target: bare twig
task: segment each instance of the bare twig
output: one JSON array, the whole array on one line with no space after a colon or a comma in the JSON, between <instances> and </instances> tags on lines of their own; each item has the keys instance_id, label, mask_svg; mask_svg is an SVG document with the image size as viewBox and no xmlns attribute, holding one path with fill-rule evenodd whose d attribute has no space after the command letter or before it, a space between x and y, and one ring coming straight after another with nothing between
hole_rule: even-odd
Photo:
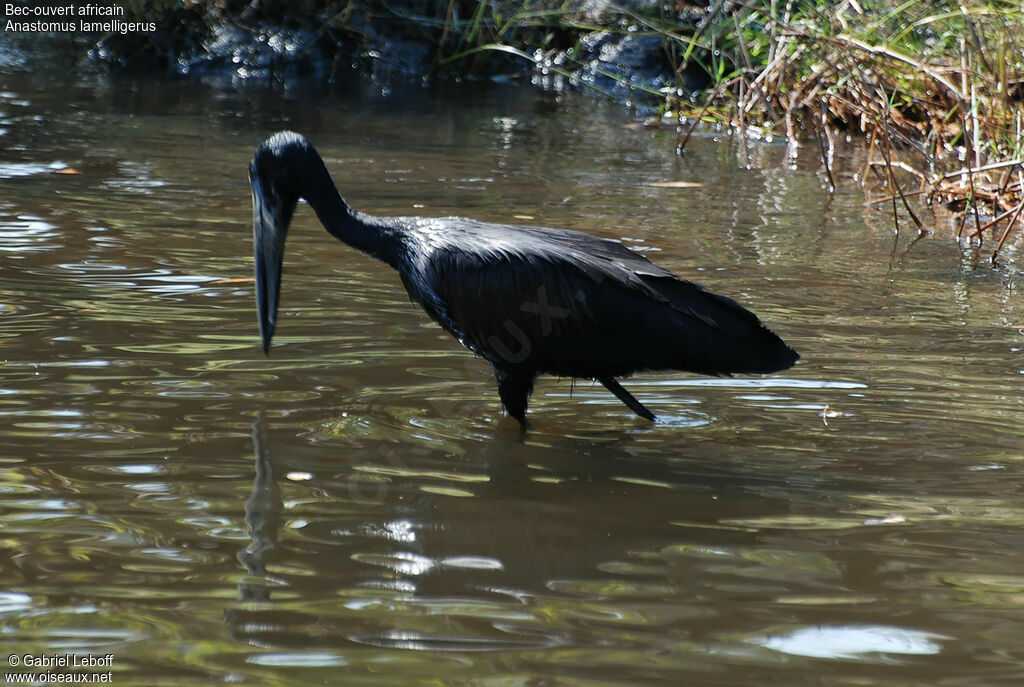
<instances>
[{"instance_id":1,"label":"bare twig","mask_svg":"<svg viewBox=\"0 0 1024 687\"><path fill-rule=\"evenodd\" d=\"M872 54L885 56L904 63L910 66L915 70L925 74L948 90L950 94L960 102L964 101L965 95L955 86L932 66L886 47L871 45L857 38L846 35L841 35L833 39L837 42Z\"/></svg>"},{"instance_id":2,"label":"bare twig","mask_svg":"<svg viewBox=\"0 0 1024 687\"><path fill-rule=\"evenodd\" d=\"M866 204L871 205L878 205L891 202L899 197L896 193L883 198L866 201ZM907 198L921 195L932 192L927 189L920 189L916 191L904 192L903 195Z\"/></svg>"},{"instance_id":3,"label":"bare twig","mask_svg":"<svg viewBox=\"0 0 1024 687\"><path fill-rule=\"evenodd\" d=\"M1024 199L1022 199L1006 226L992 254L991 259L992 264L996 264L998 256L1006 240L1021 214L1022 210L1024 210Z\"/></svg>"},{"instance_id":4,"label":"bare twig","mask_svg":"<svg viewBox=\"0 0 1024 687\"><path fill-rule=\"evenodd\" d=\"M837 186L831 170L831 158L833 147L831 143L826 147L823 137L827 135L828 123L823 100L819 104L821 117L819 129L817 135L822 161L829 181L829 193L835 193Z\"/></svg>"},{"instance_id":5,"label":"bare twig","mask_svg":"<svg viewBox=\"0 0 1024 687\"><path fill-rule=\"evenodd\" d=\"M690 126L686 132L682 140L677 146L678 151L685 150L686 145L693 132L703 116L712 103L721 93L726 88L731 86L740 80L743 76L737 76L718 85L707 99L704 105L694 118Z\"/></svg>"},{"instance_id":6,"label":"bare twig","mask_svg":"<svg viewBox=\"0 0 1024 687\"><path fill-rule=\"evenodd\" d=\"M1005 211L980 227L972 234L968 236L968 239L972 239L978 236L986 230L994 226L1004 219L1017 212L1017 208L1012 208Z\"/></svg>"},{"instance_id":7,"label":"bare twig","mask_svg":"<svg viewBox=\"0 0 1024 687\"><path fill-rule=\"evenodd\" d=\"M978 167L966 167L959 170L948 172L939 177L938 181L941 181L973 173L976 174L978 173L1011 167L1024 165L1024 160L1020 159L1012 159L1014 160L1003 161Z\"/></svg>"},{"instance_id":8,"label":"bare twig","mask_svg":"<svg viewBox=\"0 0 1024 687\"><path fill-rule=\"evenodd\" d=\"M905 209L915 224L919 233L923 233L925 231L923 223L919 219L910 206L895 175L892 170L891 153L892 146L888 130L888 118L882 120L881 125L882 132L885 142L885 146L881 149L886 160L890 181L894 187ZM885 100L887 114L889 109L888 100Z\"/></svg>"}]
</instances>

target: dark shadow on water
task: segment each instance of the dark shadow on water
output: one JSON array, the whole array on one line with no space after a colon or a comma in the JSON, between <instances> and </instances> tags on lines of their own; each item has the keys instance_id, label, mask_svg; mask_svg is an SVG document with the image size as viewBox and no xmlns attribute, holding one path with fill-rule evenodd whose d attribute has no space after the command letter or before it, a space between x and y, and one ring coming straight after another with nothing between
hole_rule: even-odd
<instances>
[{"instance_id":1,"label":"dark shadow on water","mask_svg":"<svg viewBox=\"0 0 1024 687\"><path fill-rule=\"evenodd\" d=\"M271 587L281 584L281 580L267 572L267 558L277 549L282 508L281 492L276 479L270 457L269 442L264 414L261 410L253 424L252 438L255 460L255 473L251 492L245 503L245 525L251 540L248 546L238 553L238 560L245 568L249 577L239 585L239 599L245 601L269 601Z\"/></svg>"}]
</instances>

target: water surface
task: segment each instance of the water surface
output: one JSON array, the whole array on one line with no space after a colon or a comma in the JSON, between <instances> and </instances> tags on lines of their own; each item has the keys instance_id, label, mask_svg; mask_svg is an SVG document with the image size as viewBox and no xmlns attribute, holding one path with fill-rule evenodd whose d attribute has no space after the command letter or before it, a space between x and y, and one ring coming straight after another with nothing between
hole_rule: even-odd
<instances>
[{"instance_id":1,"label":"water surface","mask_svg":"<svg viewBox=\"0 0 1024 687\"><path fill-rule=\"evenodd\" d=\"M490 84L437 87L340 84L328 90L252 85L236 87L87 75L72 79L12 69L0 88L0 629L6 654L112 654L114 685L242 684L703 685L1012 685L1024 681L1024 424L1019 248L1010 246L999 269L954 242L946 219L930 217L934 234L913 243L851 183L831 195L811 150L789 162L784 146L699 135L677 156L675 132L626 128L628 112L590 97ZM661 418L654 426L638 419L599 385L542 378L533 396L527 435L501 414L490 371L408 302L395 273L323 233L308 207L300 207L290 234L278 334L269 358L259 350L252 293L247 162L257 143L279 128L295 128L313 139L352 205L379 214L457 215L571 228L621 240L663 266L744 302L803 354L797 368L765 378L707 379L679 373L639 375L626 386ZM846 171L861 169L864 157L852 147L836 160ZM694 189L650 186L661 181L700 182Z\"/></svg>"}]
</instances>

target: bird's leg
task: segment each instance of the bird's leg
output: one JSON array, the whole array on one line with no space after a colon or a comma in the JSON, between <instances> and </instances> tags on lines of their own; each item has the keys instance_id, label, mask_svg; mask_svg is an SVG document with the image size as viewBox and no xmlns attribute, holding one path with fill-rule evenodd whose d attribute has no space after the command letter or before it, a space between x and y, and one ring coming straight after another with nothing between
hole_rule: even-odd
<instances>
[{"instance_id":1,"label":"bird's leg","mask_svg":"<svg viewBox=\"0 0 1024 687\"><path fill-rule=\"evenodd\" d=\"M608 376L596 378L601 384L613 394L636 414L641 417L651 421L656 419L654 415L634 397L617 382L613 377Z\"/></svg>"},{"instance_id":2,"label":"bird's leg","mask_svg":"<svg viewBox=\"0 0 1024 687\"><path fill-rule=\"evenodd\" d=\"M509 415L517 420L525 427L526 423L525 415L529 397L533 388L535 375L512 372L494 366L499 395L502 403Z\"/></svg>"}]
</instances>

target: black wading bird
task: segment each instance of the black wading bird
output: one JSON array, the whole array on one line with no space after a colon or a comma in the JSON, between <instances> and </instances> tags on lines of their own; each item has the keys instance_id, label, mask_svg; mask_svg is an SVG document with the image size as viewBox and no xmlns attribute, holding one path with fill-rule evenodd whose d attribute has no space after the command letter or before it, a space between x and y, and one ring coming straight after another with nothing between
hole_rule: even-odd
<instances>
[{"instance_id":1,"label":"black wading bird","mask_svg":"<svg viewBox=\"0 0 1024 687\"><path fill-rule=\"evenodd\" d=\"M299 198L307 200L328 232L343 242L396 268L409 297L446 331L493 366L502 403L508 414L524 424L528 401L537 374L597 380L638 415L652 421L655 416L615 380L641 370L681 370L710 375L776 372L790 367L800 357L751 313L729 298L716 295L661 268L617 242L574 231L490 223L455 217L376 217L352 210L341 196L317 151L302 135L280 131L258 147L250 166L253 207L256 299L263 349L268 352L276 324L286 234Z\"/></svg>"}]
</instances>

